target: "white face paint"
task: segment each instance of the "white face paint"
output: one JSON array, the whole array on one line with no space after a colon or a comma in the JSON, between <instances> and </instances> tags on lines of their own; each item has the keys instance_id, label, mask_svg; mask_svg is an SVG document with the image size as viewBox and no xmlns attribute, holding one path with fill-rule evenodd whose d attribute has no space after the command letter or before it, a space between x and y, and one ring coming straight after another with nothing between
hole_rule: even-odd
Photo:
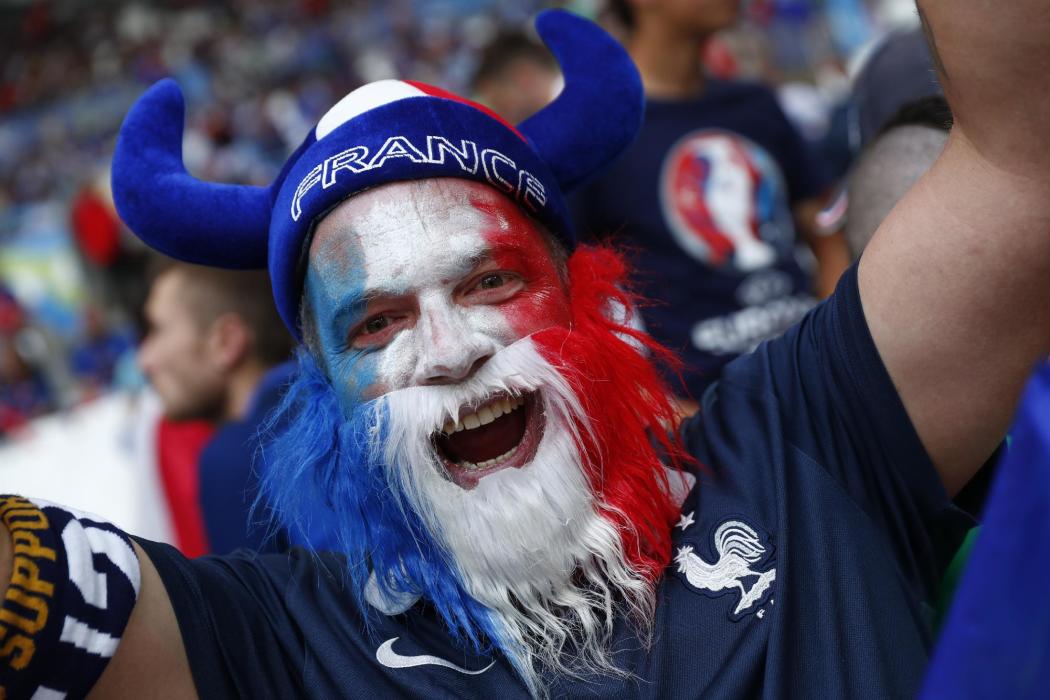
<instances>
[{"instance_id":1,"label":"white face paint","mask_svg":"<svg viewBox=\"0 0 1050 700\"><path fill-rule=\"evenodd\" d=\"M607 443L613 434L597 434L574 387L591 373L577 353L557 349L579 341L582 329L571 329L567 287L539 230L509 199L485 186L457 179L390 184L349 199L320 222L312 244L305 288L324 368L350 420L362 421L349 432L367 437L368 456L346 467L382 464L386 485L405 513L413 512L440 547L465 591L492 613L501 647L513 658L531 690L543 684L538 669L616 673L609 647L613 618L626 608L631 620L650 620L654 597L652 583L629 563L622 541L624 531L600 510L589 476L605 469L607 462L587 465L590 455L581 446ZM616 337L592 331L595 347ZM390 572L377 571L375 580L386 581ZM616 381L611 375L599 383L609 388ZM392 591L391 599L414 591Z\"/></svg>"},{"instance_id":2,"label":"white face paint","mask_svg":"<svg viewBox=\"0 0 1050 700\"><path fill-rule=\"evenodd\" d=\"M350 198L319 223L311 248L305 290L317 324L318 336L328 370L343 400L355 403L398 388L463 381L499 349L537 330L558 323L567 324L567 302L549 254L536 227L508 199L484 185L462 180L446 179L390 184Z\"/></svg>"},{"instance_id":3,"label":"white face paint","mask_svg":"<svg viewBox=\"0 0 1050 700\"><path fill-rule=\"evenodd\" d=\"M445 179L390 184L348 199L320 222L312 244L305 288L316 325L322 360L344 409L402 388L461 384L469 380L496 352L535 332L554 325L569 326L568 298L552 257L538 228L510 200L488 187L470 181ZM477 398L451 414L443 435L434 436L447 461L447 477L463 488L474 488L480 478L509 467L519 468L530 460L543 424L535 401L495 394Z\"/></svg>"}]
</instances>

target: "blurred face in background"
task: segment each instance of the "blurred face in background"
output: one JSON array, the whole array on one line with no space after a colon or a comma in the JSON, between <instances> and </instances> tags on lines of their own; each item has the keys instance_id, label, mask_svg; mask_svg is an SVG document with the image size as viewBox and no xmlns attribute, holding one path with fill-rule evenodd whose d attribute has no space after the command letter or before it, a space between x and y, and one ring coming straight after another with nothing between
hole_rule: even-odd
<instances>
[{"instance_id":1,"label":"blurred face in background","mask_svg":"<svg viewBox=\"0 0 1050 700\"><path fill-rule=\"evenodd\" d=\"M555 68L547 64L541 63L526 55L512 62L499 74L477 86L478 97L495 111L512 123L520 123L551 102L562 86L561 76Z\"/></svg>"},{"instance_id":2,"label":"blurred face in background","mask_svg":"<svg viewBox=\"0 0 1050 700\"><path fill-rule=\"evenodd\" d=\"M206 323L195 314L186 294L187 279L177 270L170 270L160 275L152 286L146 306L146 318L150 328L140 347L138 357L139 365L162 400L166 416L173 420L203 419L214 420L221 416L226 398L226 372L220 363L210 323Z\"/></svg>"}]
</instances>

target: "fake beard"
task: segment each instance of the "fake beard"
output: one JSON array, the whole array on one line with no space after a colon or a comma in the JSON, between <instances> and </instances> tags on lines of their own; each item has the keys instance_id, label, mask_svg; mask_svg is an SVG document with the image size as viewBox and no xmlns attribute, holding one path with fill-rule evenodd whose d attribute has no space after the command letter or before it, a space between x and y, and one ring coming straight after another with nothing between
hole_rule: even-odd
<instances>
[{"instance_id":1,"label":"fake beard","mask_svg":"<svg viewBox=\"0 0 1050 700\"><path fill-rule=\"evenodd\" d=\"M670 528L677 514L664 469L651 439L657 439L668 462L678 462L681 452L661 427L674 425L674 414L653 365L620 337L626 333L661 354L652 341L607 319L610 301L629 309L628 301L615 285L624 271L619 257L605 249L581 249L569 261L573 327L547 329L501 350L461 385L402 388L342 415L329 384L307 355L301 357L302 375L286 396L281 412L291 414L289 427L267 450L262 496L287 527L317 534L311 515L328 510L330 543L346 554L355 592L366 606L364 590L371 585L387 601L425 597L431 601L455 635L480 651L488 639L510 659L534 694L544 692L540 673L618 673L609 656L614 621L622 615L630 619L644 642L655 602L655 583L670 559ZM495 396L525 397L533 415L529 429L543 431L530 464L485 475L469 490L453 482L434 437L448 421Z\"/></svg>"}]
</instances>

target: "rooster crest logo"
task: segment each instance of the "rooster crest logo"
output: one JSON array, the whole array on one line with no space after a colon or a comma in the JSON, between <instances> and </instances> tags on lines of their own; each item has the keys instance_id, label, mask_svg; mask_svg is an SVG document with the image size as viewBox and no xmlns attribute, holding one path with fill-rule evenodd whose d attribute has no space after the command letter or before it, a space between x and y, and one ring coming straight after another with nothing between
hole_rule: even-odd
<instances>
[{"instance_id":1,"label":"rooster crest logo","mask_svg":"<svg viewBox=\"0 0 1050 700\"><path fill-rule=\"evenodd\" d=\"M776 568L759 572L751 567L766 558L767 550L754 529L740 520L729 520L719 525L714 535L714 544L718 557L717 561L710 563L694 553L692 545L679 548L675 557L679 572L683 574L690 585L702 591L718 595L739 591L740 599L732 613L734 618L745 613L761 600L776 578ZM747 588L744 579L757 579Z\"/></svg>"}]
</instances>

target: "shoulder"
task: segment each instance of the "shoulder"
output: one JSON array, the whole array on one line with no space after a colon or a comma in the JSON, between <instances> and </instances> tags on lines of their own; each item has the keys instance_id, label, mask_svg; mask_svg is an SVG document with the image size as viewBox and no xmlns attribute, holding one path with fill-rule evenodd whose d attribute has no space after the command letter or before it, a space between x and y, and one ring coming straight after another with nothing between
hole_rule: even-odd
<instances>
[{"instance_id":1,"label":"shoulder","mask_svg":"<svg viewBox=\"0 0 1050 700\"><path fill-rule=\"evenodd\" d=\"M229 555L188 559L168 545L136 540L153 563L171 602L197 689L202 697L293 697L302 696L303 660L313 639L328 643L337 635L356 635L362 628L358 605L344 583L345 562L337 555L319 555L299 549L280 554L261 555L244 549Z\"/></svg>"},{"instance_id":2,"label":"shoulder","mask_svg":"<svg viewBox=\"0 0 1050 700\"><path fill-rule=\"evenodd\" d=\"M181 624L184 618L194 618L207 609L214 616L248 616L262 612L274 620L288 616L289 601L299 598L304 592L319 605L329 604L338 597L343 608L347 607L349 597L345 579L346 565L342 555L310 552L299 547L280 554L263 554L243 549L224 556L206 556L188 560L171 546L135 538L138 543L151 559L168 589Z\"/></svg>"},{"instance_id":3,"label":"shoulder","mask_svg":"<svg viewBox=\"0 0 1050 700\"><path fill-rule=\"evenodd\" d=\"M298 366L295 360L288 360L270 368L260 381L253 398L250 419L258 423L263 423L272 411L277 408L295 377L298 371Z\"/></svg>"}]
</instances>

